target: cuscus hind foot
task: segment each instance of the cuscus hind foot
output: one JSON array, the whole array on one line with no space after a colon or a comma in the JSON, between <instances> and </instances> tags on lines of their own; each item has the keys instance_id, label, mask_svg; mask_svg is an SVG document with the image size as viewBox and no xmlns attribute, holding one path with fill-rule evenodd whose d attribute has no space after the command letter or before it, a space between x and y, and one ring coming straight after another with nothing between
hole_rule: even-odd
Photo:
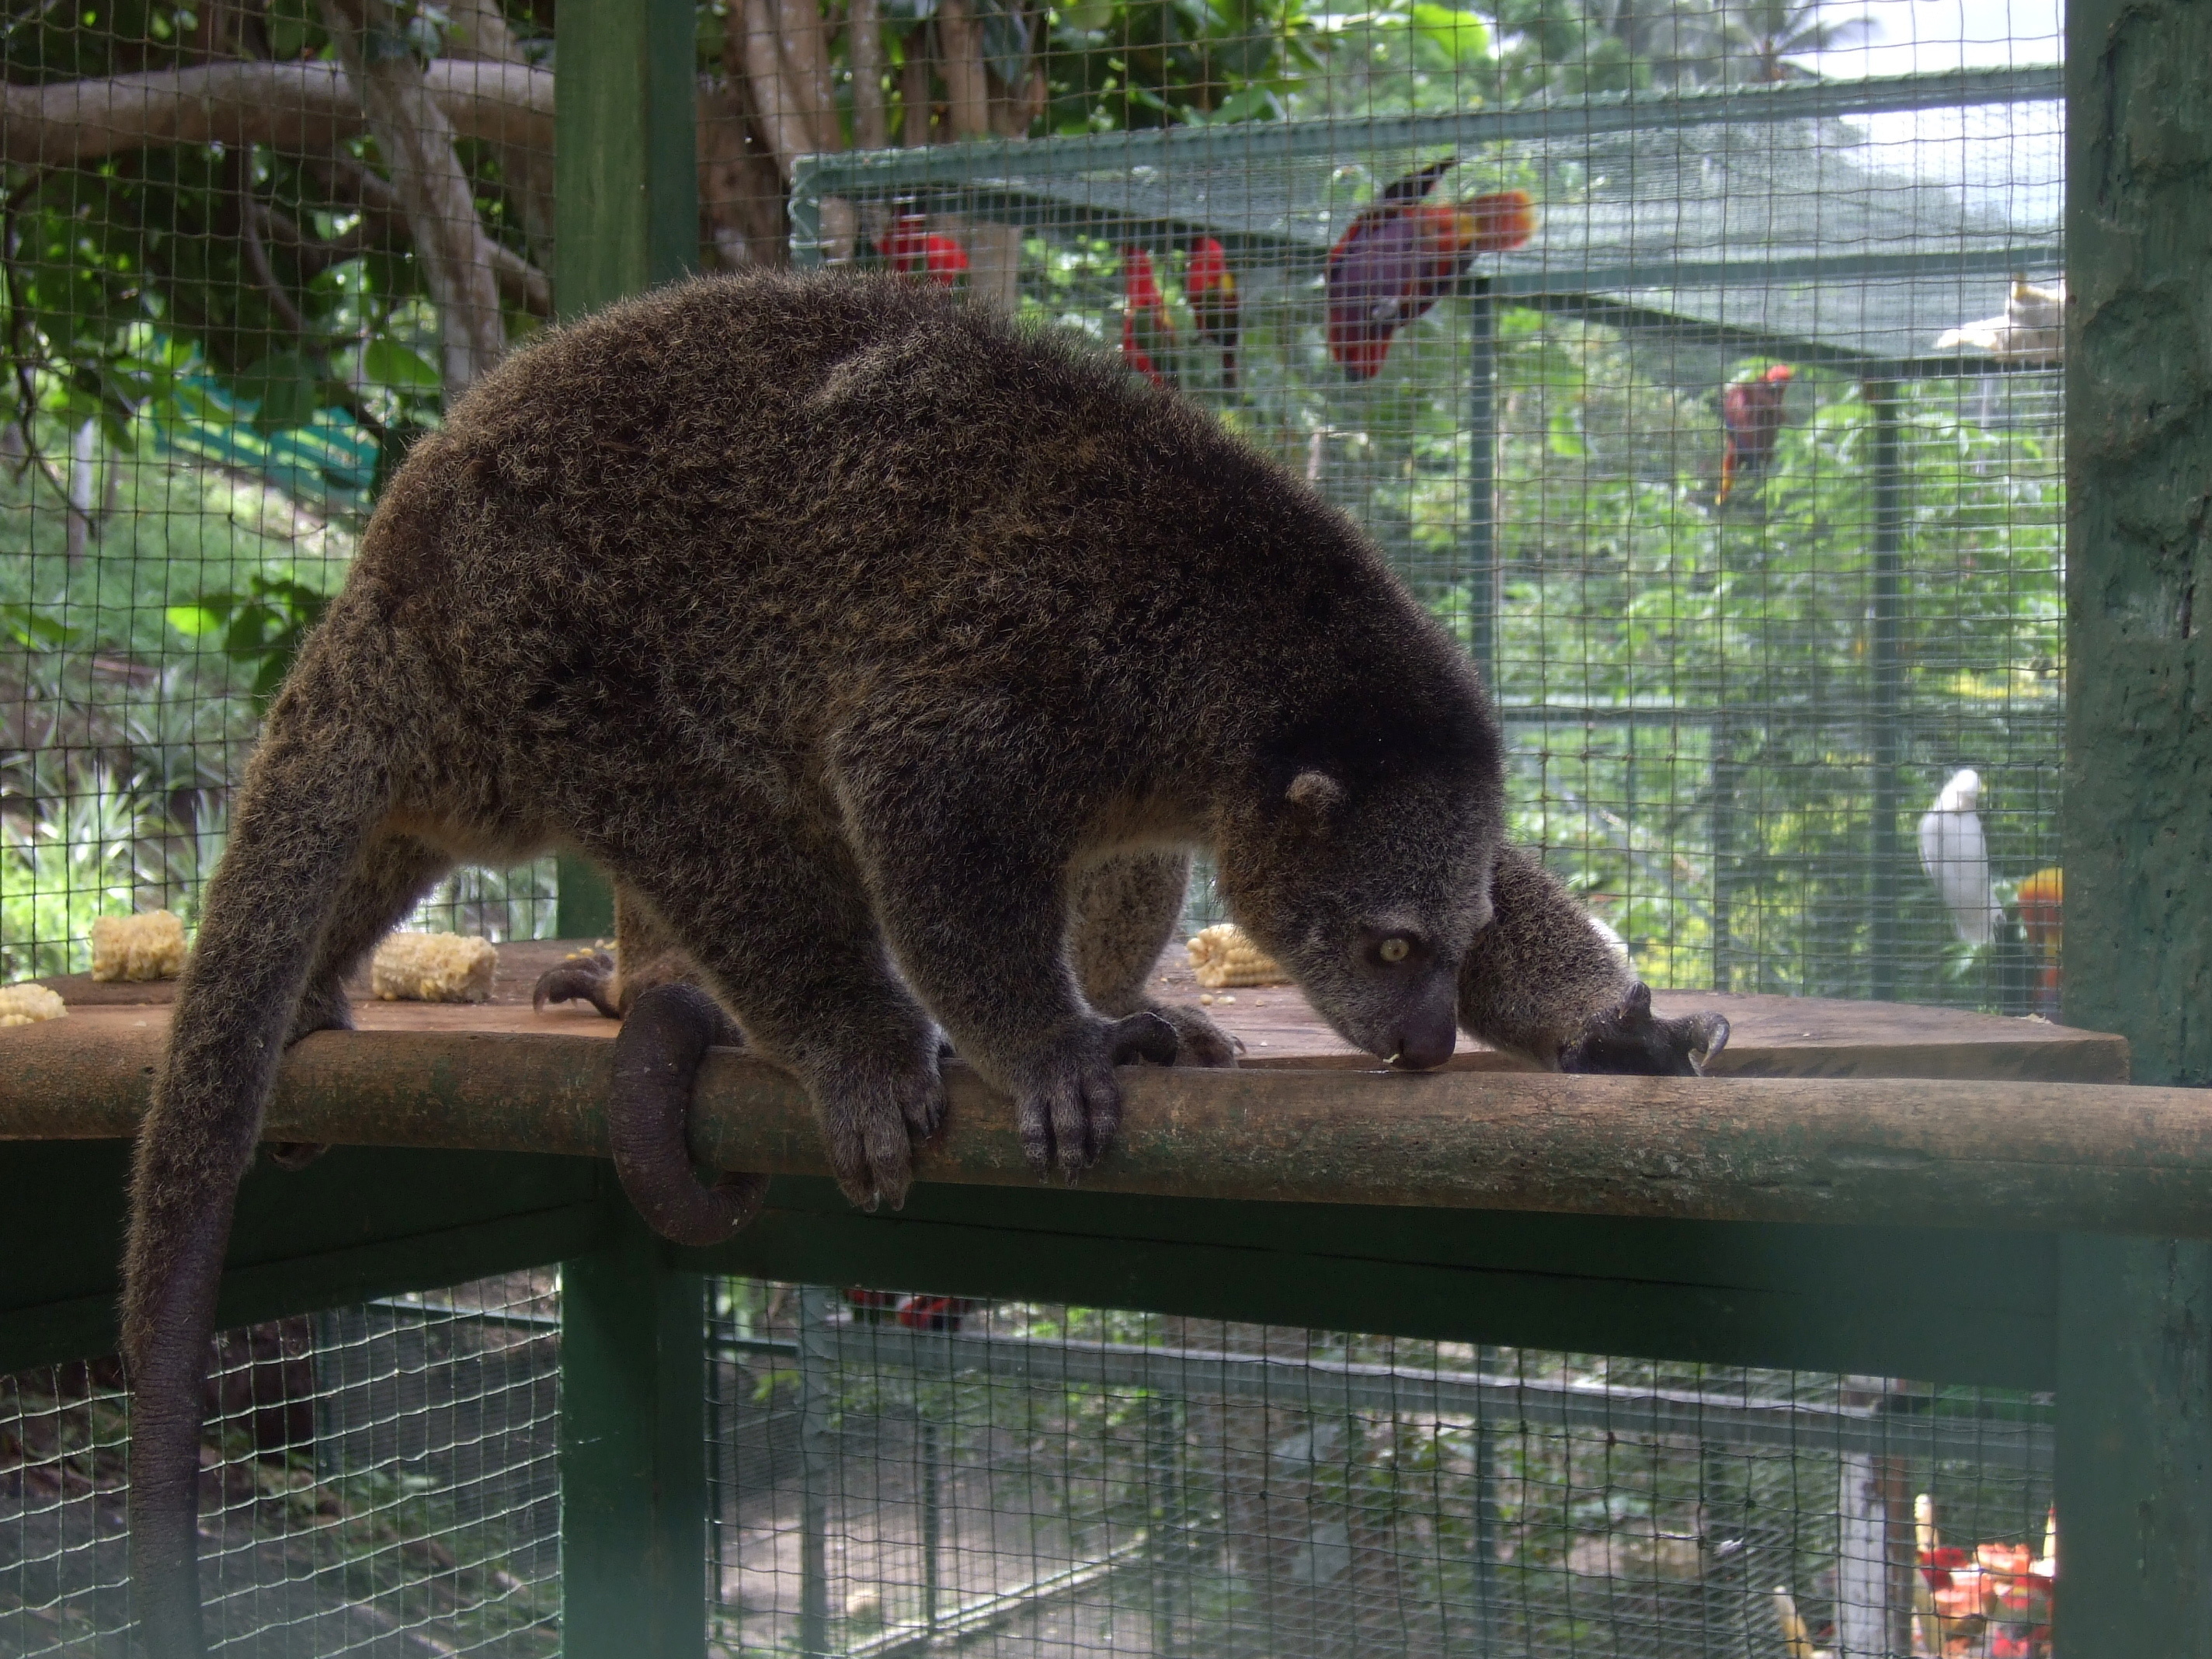
<instances>
[{"instance_id":1,"label":"cuscus hind foot","mask_svg":"<svg viewBox=\"0 0 2212 1659\"><path fill-rule=\"evenodd\" d=\"M1176 1026L1164 1013L1144 1010L1115 1021L1090 1018L1070 1042L1055 1051L1017 1090L1018 1124L1029 1164L1041 1177L1057 1165L1071 1182L1104 1152L1120 1127L1122 1093L1114 1067L1141 1060L1161 1066L1176 1065L1182 1045Z\"/></svg>"},{"instance_id":2,"label":"cuscus hind foot","mask_svg":"<svg viewBox=\"0 0 2212 1659\"><path fill-rule=\"evenodd\" d=\"M623 1017L616 999L616 963L613 957L605 951L594 951L571 956L543 973L532 992L532 1008L541 1011L550 1003L558 1004L576 1000L587 1001L605 1018L619 1019Z\"/></svg>"},{"instance_id":3,"label":"cuscus hind foot","mask_svg":"<svg viewBox=\"0 0 2212 1659\"><path fill-rule=\"evenodd\" d=\"M1165 1021L1175 1030L1178 1045L1173 1064L1179 1066L1214 1068L1236 1066L1245 1046L1241 1040L1230 1034L1200 1010L1180 1004L1153 1004L1147 1012Z\"/></svg>"},{"instance_id":4,"label":"cuscus hind foot","mask_svg":"<svg viewBox=\"0 0 2212 1659\"><path fill-rule=\"evenodd\" d=\"M1566 1045L1559 1055L1559 1070L1568 1073L1664 1076L1704 1075L1708 1062L1724 1048L1729 1035L1729 1021L1717 1012L1705 1012L1668 1020L1653 1014L1650 988L1639 981L1612 1008L1591 1018L1578 1040Z\"/></svg>"},{"instance_id":5,"label":"cuscus hind foot","mask_svg":"<svg viewBox=\"0 0 2212 1659\"><path fill-rule=\"evenodd\" d=\"M694 1172L685 1128L696 1073L709 1046L736 1046L743 1038L713 997L694 986L672 983L656 986L638 995L615 1042L615 1083L609 1107L609 1135L615 1167L624 1191L653 1231L678 1245L706 1246L726 1240L756 1218L769 1182L765 1175L725 1173L709 1186Z\"/></svg>"}]
</instances>

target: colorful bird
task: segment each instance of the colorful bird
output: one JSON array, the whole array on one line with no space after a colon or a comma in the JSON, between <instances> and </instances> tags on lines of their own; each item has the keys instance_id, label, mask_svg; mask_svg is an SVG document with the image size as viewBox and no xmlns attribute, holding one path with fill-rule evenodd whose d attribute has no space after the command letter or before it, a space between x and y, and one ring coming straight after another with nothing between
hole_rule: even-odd
<instances>
[{"instance_id":1,"label":"colorful bird","mask_svg":"<svg viewBox=\"0 0 2212 1659\"><path fill-rule=\"evenodd\" d=\"M1796 372L1790 365L1776 363L1752 380L1731 383L1722 390L1721 417L1724 430L1724 443L1716 507L1728 501L1739 474L1759 471L1771 460L1784 422L1785 392Z\"/></svg>"},{"instance_id":2,"label":"colorful bird","mask_svg":"<svg viewBox=\"0 0 2212 1659\"><path fill-rule=\"evenodd\" d=\"M2063 885L2061 868L2046 867L2022 880L2014 896L2020 922L2028 943L2041 960L2035 997L2036 1011L2055 1018L2059 1010L2062 986Z\"/></svg>"},{"instance_id":3,"label":"colorful bird","mask_svg":"<svg viewBox=\"0 0 2212 1659\"><path fill-rule=\"evenodd\" d=\"M1919 860L1948 908L1960 939L1969 945L1984 946L1992 944L2005 914L1992 888L1986 836L1978 811L1980 778L1972 768L1957 770L1946 782L1930 809L1918 820Z\"/></svg>"},{"instance_id":4,"label":"colorful bird","mask_svg":"<svg viewBox=\"0 0 2212 1659\"><path fill-rule=\"evenodd\" d=\"M902 214L893 220L879 249L896 273L923 278L945 288L956 287L970 267L963 247L956 238L927 231L926 219L920 214Z\"/></svg>"},{"instance_id":5,"label":"colorful bird","mask_svg":"<svg viewBox=\"0 0 2212 1659\"><path fill-rule=\"evenodd\" d=\"M1465 203L1430 201L1437 183L1457 161L1453 156L1393 181L1353 222L1329 253L1326 279L1330 355L1352 380L1367 380L1379 373L1397 329L1423 314L1461 278L1477 253L1510 251L1525 244L1535 231L1535 209L1527 191L1512 190L1478 196Z\"/></svg>"},{"instance_id":6,"label":"colorful bird","mask_svg":"<svg viewBox=\"0 0 2212 1659\"><path fill-rule=\"evenodd\" d=\"M1132 246L1123 250L1123 293L1122 354L1130 368L1164 386L1173 385L1174 331L1149 253Z\"/></svg>"},{"instance_id":7,"label":"colorful bird","mask_svg":"<svg viewBox=\"0 0 2212 1659\"><path fill-rule=\"evenodd\" d=\"M1241 319L1237 278L1227 264L1224 247L1217 240L1207 236L1194 243L1186 272L1185 289L1200 332L1221 351L1223 390L1234 390L1237 384L1237 352Z\"/></svg>"}]
</instances>

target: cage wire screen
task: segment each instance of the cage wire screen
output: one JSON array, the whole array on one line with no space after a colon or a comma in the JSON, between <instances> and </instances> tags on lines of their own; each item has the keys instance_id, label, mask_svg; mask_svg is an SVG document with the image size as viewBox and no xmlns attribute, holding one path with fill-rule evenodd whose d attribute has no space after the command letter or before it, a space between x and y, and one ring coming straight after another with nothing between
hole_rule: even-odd
<instances>
[{"instance_id":1,"label":"cage wire screen","mask_svg":"<svg viewBox=\"0 0 2212 1659\"><path fill-rule=\"evenodd\" d=\"M2050 1398L1881 1378L1674 1364L1104 1311L734 1280L714 1288L710 1316L714 1650L878 1656L931 1651L1290 1656L1358 1654L2047 1656L2052 1560Z\"/></svg>"},{"instance_id":2,"label":"cage wire screen","mask_svg":"<svg viewBox=\"0 0 2212 1659\"><path fill-rule=\"evenodd\" d=\"M701 266L857 261L1073 330L1207 406L1353 514L1490 674L1510 729L1513 830L1574 882L1655 983L2056 1009L2059 930L2061 112L2056 0L1388 0L1358 11L1273 0L712 0L696 8ZM82 969L95 917L166 904L191 924L244 754L269 693L343 572L380 480L468 381L552 316L555 0L13 0L6 9L0 404L0 959L9 979ZM422 922L506 939L553 932L556 871L551 862L453 874L427 898Z\"/></svg>"},{"instance_id":3,"label":"cage wire screen","mask_svg":"<svg viewBox=\"0 0 2212 1659\"><path fill-rule=\"evenodd\" d=\"M215 1346L200 1480L201 1574L210 1638L220 1652L294 1659L477 1653L532 1656L558 1653L558 1296L550 1271L483 1280L426 1295L389 1298L221 1334ZM0 1651L15 1659L108 1659L123 1652L130 1617L125 1513L129 1419L119 1363L112 1357L39 1368L0 1379Z\"/></svg>"}]
</instances>

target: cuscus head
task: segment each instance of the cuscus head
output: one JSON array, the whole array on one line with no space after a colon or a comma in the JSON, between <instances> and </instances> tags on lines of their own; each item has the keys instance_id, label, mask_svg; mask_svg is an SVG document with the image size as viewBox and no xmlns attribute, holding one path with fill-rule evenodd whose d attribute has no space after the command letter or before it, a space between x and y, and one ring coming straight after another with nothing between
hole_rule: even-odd
<instances>
[{"instance_id":1,"label":"cuscus head","mask_svg":"<svg viewBox=\"0 0 2212 1659\"><path fill-rule=\"evenodd\" d=\"M1283 765L1217 846L1218 872L1232 915L1294 977L1317 1011L1349 1042L1403 1070L1431 1070L1445 1063L1455 1048L1458 971L1474 936L1492 919L1492 873L1502 836L1501 785L1494 729L1484 716L1440 742L1304 757Z\"/></svg>"}]
</instances>

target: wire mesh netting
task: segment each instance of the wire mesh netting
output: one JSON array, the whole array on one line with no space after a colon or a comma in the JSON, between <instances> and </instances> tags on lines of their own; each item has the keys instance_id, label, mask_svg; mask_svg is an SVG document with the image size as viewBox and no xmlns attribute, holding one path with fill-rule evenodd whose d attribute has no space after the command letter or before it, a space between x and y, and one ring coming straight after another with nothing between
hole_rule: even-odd
<instances>
[{"instance_id":1,"label":"wire mesh netting","mask_svg":"<svg viewBox=\"0 0 2212 1659\"><path fill-rule=\"evenodd\" d=\"M2059 19L2028 0L1656 0L1307 9L1295 1L711 0L696 6L702 268L823 258L883 265L1077 331L1207 405L1355 514L1492 675L1513 738L1513 824L1617 927L1654 982L2056 1009L2059 713ZM191 922L258 711L343 572L380 481L457 390L551 315L554 0L118 1L8 9L0 483L0 958L9 978L82 969L96 915L166 905ZM556 868L455 873L429 896L422 921L500 939L556 927Z\"/></svg>"},{"instance_id":2,"label":"wire mesh netting","mask_svg":"<svg viewBox=\"0 0 2212 1659\"><path fill-rule=\"evenodd\" d=\"M2027 0L1519 0L1312 11L1296 0L705 1L696 7L701 266L820 258L884 266L1076 331L1211 407L1354 514L1493 677L1512 737L1513 823L1626 938L1655 983L2056 1008L2060 617L2058 15ZM9 978L82 969L95 916L166 904L191 921L260 708L343 570L380 481L454 392L552 314L554 0L106 0L6 12L0 503L0 958ZM427 901L423 921L501 939L554 931L550 860L453 874Z\"/></svg>"},{"instance_id":3,"label":"wire mesh netting","mask_svg":"<svg viewBox=\"0 0 2212 1659\"><path fill-rule=\"evenodd\" d=\"M2060 733L2059 213L2063 123L2056 70L2019 68L1460 112L1391 113L1286 128L1217 126L817 161L795 199L816 257L917 264L982 283L954 251L985 227L1020 247L1000 286L1030 314L1074 328L1200 401L1361 520L1419 593L1489 670L1512 736L1513 823L1627 939L1654 982L2055 1009L2056 970L2033 877L2053 866Z\"/></svg>"},{"instance_id":4,"label":"wire mesh netting","mask_svg":"<svg viewBox=\"0 0 2212 1659\"><path fill-rule=\"evenodd\" d=\"M200 1482L202 1573L210 1638L223 1652L272 1656L550 1655L558 1651L558 1295L550 1273L479 1281L431 1295L392 1298L223 1333L216 1340ZM42 1367L0 1380L0 1653L106 1659L124 1651L129 1613L125 1520L129 1420L120 1365L112 1358Z\"/></svg>"},{"instance_id":5,"label":"wire mesh netting","mask_svg":"<svg viewBox=\"0 0 2212 1659\"><path fill-rule=\"evenodd\" d=\"M2049 1397L1868 1377L1667 1364L1033 1305L729 1281L713 1301L714 1638L718 1650L877 1656L929 1650L1016 1653L1769 1655L2047 1655L2052 1571Z\"/></svg>"}]
</instances>

